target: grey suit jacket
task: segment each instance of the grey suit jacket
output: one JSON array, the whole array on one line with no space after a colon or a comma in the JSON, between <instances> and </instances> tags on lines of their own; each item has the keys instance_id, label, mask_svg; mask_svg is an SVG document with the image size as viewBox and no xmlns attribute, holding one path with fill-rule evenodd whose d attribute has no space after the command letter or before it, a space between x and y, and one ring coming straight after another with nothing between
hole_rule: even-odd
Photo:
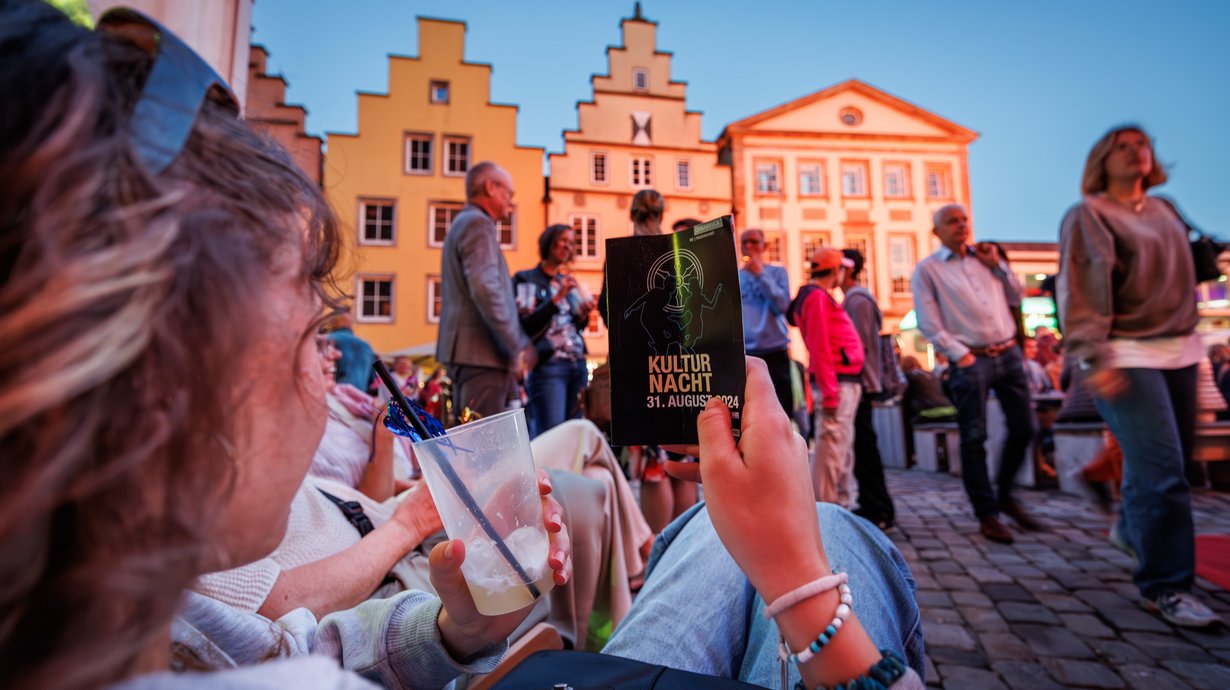
<instances>
[{"instance_id":1,"label":"grey suit jacket","mask_svg":"<svg viewBox=\"0 0 1230 690\"><path fill-rule=\"evenodd\" d=\"M442 300L436 358L446 365L465 365L509 369L513 355L530 344L519 323L509 270L498 244L495 222L482 210L470 203L455 218L445 238L442 263Z\"/></svg>"}]
</instances>

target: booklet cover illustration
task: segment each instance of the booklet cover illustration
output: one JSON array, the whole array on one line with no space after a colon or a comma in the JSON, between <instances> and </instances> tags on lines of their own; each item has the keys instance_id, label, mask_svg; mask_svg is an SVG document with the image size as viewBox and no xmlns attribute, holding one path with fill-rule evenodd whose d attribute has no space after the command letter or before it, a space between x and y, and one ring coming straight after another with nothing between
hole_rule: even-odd
<instances>
[{"instance_id":1,"label":"booklet cover illustration","mask_svg":"<svg viewBox=\"0 0 1230 690\"><path fill-rule=\"evenodd\" d=\"M680 444L697 442L696 418L711 396L720 396L730 408L736 439L739 431L745 375L741 306L736 249L731 217L724 216L676 234L608 239L606 243L608 316L612 394L612 438L614 445Z\"/></svg>"}]
</instances>

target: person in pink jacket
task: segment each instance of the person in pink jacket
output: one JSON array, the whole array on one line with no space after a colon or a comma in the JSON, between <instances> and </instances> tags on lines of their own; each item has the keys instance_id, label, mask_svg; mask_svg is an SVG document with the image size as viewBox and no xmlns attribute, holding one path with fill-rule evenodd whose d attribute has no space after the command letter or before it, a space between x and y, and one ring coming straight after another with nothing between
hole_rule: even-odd
<instances>
[{"instance_id":1,"label":"person in pink jacket","mask_svg":"<svg viewBox=\"0 0 1230 690\"><path fill-rule=\"evenodd\" d=\"M850 451L853 440L853 423L862 393L860 381L864 358L864 350L859 336L847 314L830 293L840 282L842 272L853 264L837 249L821 248L813 255L809 283L801 287L790 309L791 320L800 330L809 353L809 372L820 393L814 428L817 434L812 470L814 490L818 501L833 503L849 508L854 496L853 462Z\"/></svg>"}]
</instances>

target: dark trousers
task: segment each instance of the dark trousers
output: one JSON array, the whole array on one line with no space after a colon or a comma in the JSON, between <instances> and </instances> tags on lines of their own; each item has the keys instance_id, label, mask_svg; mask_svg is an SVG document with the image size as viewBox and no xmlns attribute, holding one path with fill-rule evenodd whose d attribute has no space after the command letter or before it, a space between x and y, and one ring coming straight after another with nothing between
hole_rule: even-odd
<instances>
[{"instance_id":1,"label":"dark trousers","mask_svg":"<svg viewBox=\"0 0 1230 690\"><path fill-rule=\"evenodd\" d=\"M1195 565L1194 530L1189 487L1184 475L1184 459L1190 456L1194 438L1197 409L1197 366L1175 370L1122 369L1129 380L1128 393L1112 401L1095 398L1096 406L1120 445L1123 453L1122 501L1119 530L1139 556L1132 579L1146 598L1154 598L1167 590L1188 591L1193 586Z\"/></svg>"},{"instance_id":2,"label":"dark trousers","mask_svg":"<svg viewBox=\"0 0 1230 690\"><path fill-rule=\"evenodd\" d=\"M994 358L977 357L974 364L965 368L951 365L949 384L961 434L962 479L976 516L980 519L997 516L1000 505L1009 501L1015 477L1025 458L1028 445L1033 435L1031 401L1020 347L1015 347ZM986 405L990 391L995 392L1002 407L1008 428L996 481L998 492L993 492L988 475L986 459Z\"/></svg>"},{"instance_id":3,"label":"dark trousers","mask_svg":"<svg viewBox=\"0 0 1230 690\"><path fill-rule=\"evenodd\" d=\"M887 488L880 454L878 449L877 438L873 423L873 407L871 395L865 389L855 416L854 427L855 433L853 451L855 455L854 474L858 484L858 499L859 507L856 513L867 519L877 523L882 521L892 523L895 518L895 510Z\"/></svg>"},{"instance_id":4,"label":"dark trousers","mask_svg":"<svg viewBox=\"0 0 1230 690\"><path fill-rule=\"evenodd\" d=\"M513 391L514 381L509 371L505 369L459 365L455 365L448 370L453 381L453 412L460 420L464 409L468 408L484 417L493 415L509 409L509 403Z\"/></svg>"},{"instance_id":5,"label":"dark trousers","mask_svg":"<svg viewBox=\"0 0 1230 690\"><path fill-rule=\"evenodd\" d=\"M772 382L779 402L789 418L793 416L794 407L790 367L792 367L788 349L770 352L747 353L765 361Z\"/></svg>"}]
</instances>

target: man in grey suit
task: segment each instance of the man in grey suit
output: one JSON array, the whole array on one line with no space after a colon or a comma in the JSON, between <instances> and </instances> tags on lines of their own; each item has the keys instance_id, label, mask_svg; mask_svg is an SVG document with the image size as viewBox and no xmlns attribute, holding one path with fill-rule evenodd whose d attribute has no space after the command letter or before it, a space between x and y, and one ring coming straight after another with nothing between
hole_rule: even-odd
<instances>
[{"instance_id":1,"label":"man in grey suit","mask_svg":"<svg viewBox=\"0 0 1230 690\"><path fill-rule=\"evenodd\" d=\"M515 390L515 385L534 364L534 348L519 323L509 270L499 246L496 222L507 217L514 192L512 180L508 173L494 163L482 162L470 169L466 177L467 205L454 219L445 239L442 263L442 302L436 357L447 369L453 381L453 408L458 415L466 407L484 416L507 410Z\"/></svg>"}]
</instances>

